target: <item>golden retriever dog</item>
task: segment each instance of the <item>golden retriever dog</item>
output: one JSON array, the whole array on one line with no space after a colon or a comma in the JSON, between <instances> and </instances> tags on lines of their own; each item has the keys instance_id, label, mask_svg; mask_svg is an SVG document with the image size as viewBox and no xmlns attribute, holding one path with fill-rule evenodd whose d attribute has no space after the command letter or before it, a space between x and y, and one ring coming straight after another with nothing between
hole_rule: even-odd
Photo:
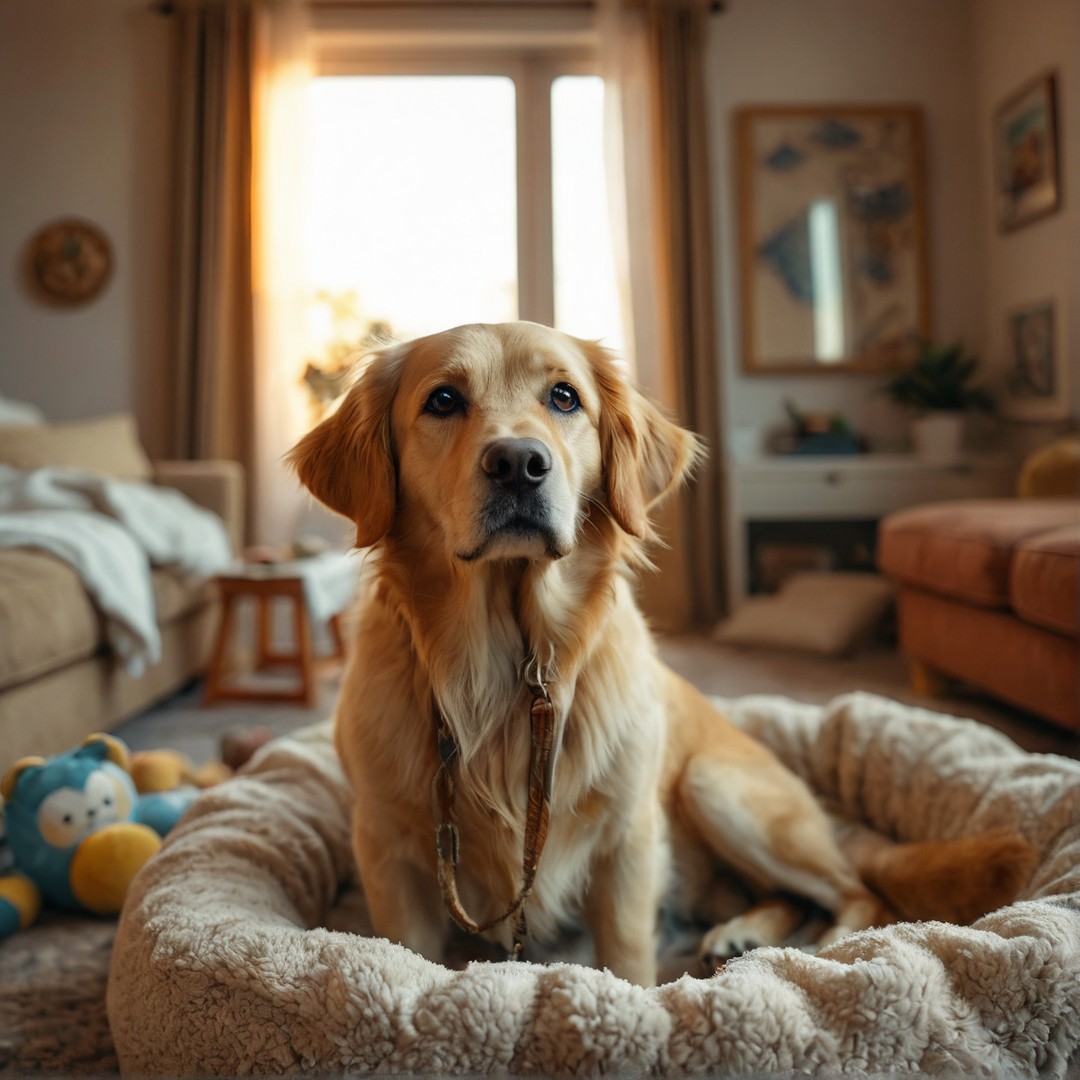
<instances>
[{"instance_id":1,"label":"golden retriever dog","mask_svg":"<svg viewBox=\"0 0 1080 1080\"><path fill-rule=\"evenodd\" d=\"M357 547L372 548L357 632L336 712L336 746L355 794L353 846L375 932L437 961L443 959L454 920L507 946L525 929L514 910L527 912L529 939L548 940L568 921L580 918L591 932L596 964L643 986L657 980L656 920L664 899L714 925L702 941L701 953L712 964L754 945L780 942L805 915L801 897L830 916L824 942L894 917L840 852L829 821L806 786L661 662L634 595L634 573L644 565L652 508L684 479L701 453L699 443L634 389L606 350L537 324L468 325L378 352L335 412L298 443L290 458L302 481L320 501L355 522ZM740 915L727 908L723 878L737 878L761 903ZM541 758L533 743L547 737L551 752ZM537 737L537 708L549 727Z\"/></svg>"}]
</instances>

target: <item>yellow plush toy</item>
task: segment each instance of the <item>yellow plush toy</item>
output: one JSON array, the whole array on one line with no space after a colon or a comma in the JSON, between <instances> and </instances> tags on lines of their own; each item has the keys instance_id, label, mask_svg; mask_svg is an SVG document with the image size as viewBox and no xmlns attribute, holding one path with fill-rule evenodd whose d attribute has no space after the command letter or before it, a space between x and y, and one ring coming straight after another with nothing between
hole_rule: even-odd
<instances>
[{"instance_id":1,"label":"yellow plush toy","mask_svg":"<svg viewBox=\"0 0 1080 1080\"><path fill-rule=\"evenodd\" d=\"M135 752L131 757L131 774L137 790L141 794L167 792L188 785L201 789L216 785L232 775L233 770L220 761L209 761L197 768L187 756L175 750L163 749Z\"/></svg>"}]
</instances>

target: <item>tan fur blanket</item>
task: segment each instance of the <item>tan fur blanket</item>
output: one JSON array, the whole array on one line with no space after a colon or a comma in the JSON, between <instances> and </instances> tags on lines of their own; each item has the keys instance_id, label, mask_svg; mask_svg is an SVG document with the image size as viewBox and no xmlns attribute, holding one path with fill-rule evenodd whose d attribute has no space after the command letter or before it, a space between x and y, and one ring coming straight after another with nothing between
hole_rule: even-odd
<instances>
[{"instance_id":1,"label":"tan fur blanket","mask_svg":"<svg viewBox=\"0 0 1080 1080\"><path fill-rule=\"evenodd\" d=\"M767 742L836 809L882 832L902 839L955 837L1010 823L1020 828L1042 851L1041 864L1022 899L966 928L925 922L860 933L813 956L793 949L760 949L734 962L709 980L688 978L646 991L599 971L568 964L476 963L454 972L388 942L324 928L336 897L351 875L347 791L324 724L267 746L245 775L205 794L136 881L121 919L110 972L107 1008L121 1066L126 1073L183 1076L285 1072L610 1073L920 1072L937 1075L1062 1076L1080 1044L1080 762L1026 754L991 729L856 693L817 708L774 697L745 698L726 706L735 719Z\"/></svg>"}]
</instances>

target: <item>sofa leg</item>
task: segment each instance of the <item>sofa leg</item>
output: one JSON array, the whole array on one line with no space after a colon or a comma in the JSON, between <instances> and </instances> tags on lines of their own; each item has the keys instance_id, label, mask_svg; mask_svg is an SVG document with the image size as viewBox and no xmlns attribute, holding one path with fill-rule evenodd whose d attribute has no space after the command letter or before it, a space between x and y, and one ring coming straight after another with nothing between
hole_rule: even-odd
<instances>
[{"instance_id":1,"label":"sofa leg","mask_svg":"<svg viewBox=\"0 0 1080 1080\"><path fill-rule=\"evenodd\" d=\"M948 695L950 687L950 681L947 676L933 668L921 659L909 657L909 665L912 689L918 696L937 699Z\"/></svg>"}]
</instances>

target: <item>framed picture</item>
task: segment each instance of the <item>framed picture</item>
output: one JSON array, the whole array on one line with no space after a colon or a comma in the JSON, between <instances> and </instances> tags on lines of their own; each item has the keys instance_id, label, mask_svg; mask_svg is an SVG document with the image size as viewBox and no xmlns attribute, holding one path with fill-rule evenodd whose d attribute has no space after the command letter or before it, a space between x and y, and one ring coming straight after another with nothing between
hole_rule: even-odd
<instances>
[{"instance_id":1,"label":"framed picture","mask_svg":"<svg viewBox=\"0 0 1080 1080\"><path fill-rule=\"evenodd\" d=\"M1054 304L1049 300L1015 309L1007 316L1007 337L1008 359L1005 388L1005 411L1011 417L1018 420L1053 421L1065 418L1068 412L1068 396Z\"/></svg>"},{"instance_id":2,"label":"framed picture","mask_svg":"<svg viewBox=\"0 0 1080 1080\"><path fill-rule=\"evenodd\" d=\"M927 264L923 121L918 107L840 106L752 106L736 111L736 134L743 369L757 374L891 369L913 361L919 339L930 337Z\"/></svg>"},{"instance_id":3,"label":"framed picture","mask_svg":"<svg viewBox=\"0 0 1080 1080\"><path fill-rule=\"evenodd\" d=\"M996 109L994 120L995 183L999 225L1002 230L1012 230L1057 210L1061 205L1058 156L1056 106L1056 76L1050 73L1031 81Z\"/></svg>"}]
</instances>

